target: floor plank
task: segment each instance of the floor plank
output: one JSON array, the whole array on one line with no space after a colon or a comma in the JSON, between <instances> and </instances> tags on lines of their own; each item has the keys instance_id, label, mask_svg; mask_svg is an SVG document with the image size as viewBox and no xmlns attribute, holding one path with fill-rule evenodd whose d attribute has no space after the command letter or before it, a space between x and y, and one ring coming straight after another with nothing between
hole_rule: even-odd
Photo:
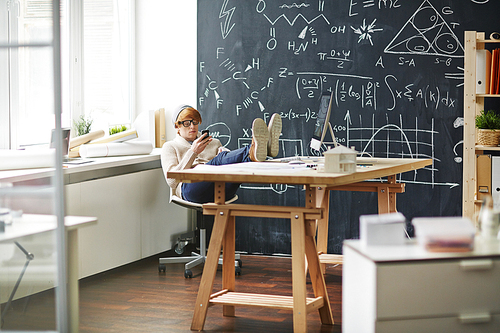
<instances>
[{"instance_id":1,"label":"floor plank","mask_svg":"<svg viewBox=\"0 0 500 333\"><path fill-rule=\"evenodd\" d=\"M169 264L165 273L158 273L158 258L163 255L158 255L84 279L80 280L80 332L189 332L201 273L201 267L193 268L194 277L186 280L183 275L184 264ZM242 275L236 277L236 292L252 292L285 295L291 295L291 257L243 255ZM213 306L209 308L204 332L292 332L293 323L291 311L245 307L236 307L236 317L223 317L222 306ZM54 291L46 291L25 299L15 301L7 312L4 319L3 330L44 330L55 329L54 300ZM325 278L335 322L335 326L321 325L318 312L314 312L308 315L308 332L341 332L341 300L342 266L327 265L327 272ZM221 290L221 270L219 268L213 291ZM313 296L311 284L308 279L308 298Z\"/></svg>"}]
</instances>

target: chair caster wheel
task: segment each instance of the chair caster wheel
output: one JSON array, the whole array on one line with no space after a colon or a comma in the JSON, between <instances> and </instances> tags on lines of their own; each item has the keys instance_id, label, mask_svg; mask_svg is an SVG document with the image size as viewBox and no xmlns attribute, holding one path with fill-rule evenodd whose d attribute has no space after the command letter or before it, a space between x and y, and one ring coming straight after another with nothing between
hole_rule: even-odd
<instances>
[{"instance_id":1,"label":"chair caster wheel","mask_svg":"<svg viewBox=\"0 0 500 333\"><path fill-rule=\"evenodd\" d=\"M241 276L241 268L239 267L235 267L235 274L239 276L240 274Z\"/></svg>"},{"instance_id":2,"label":"chair caster wheel","mask_svg":"<svg viewBox=\"0 0 500 333\"><path fill-rule=\"evenodd\" d=\"M192 271L188 269L186 269L184 273L184 277L187 278L192 278L193 276Z\"/></svg>"},{"instance_id":3,"label":"chair caster wheel","mask_svg":"<svg viewBox=\"0 0 500 333\"><path fill-rule=\"evenodd\" d=\"M241 269L242 265L242 260L240 259L235 260L238 262L238 265Z\"/></svg>"},{"instance_id":4,"label":"chair caster wheel","mask_svg":"<svg viewBox=\"0 0 500 333\"><path fill-rule=\"evenodd\" d=\"M158 271L161 273L162 272L166 272L166 265L162 264L161 263L158 267Z\"/></svg>"}]
</instances>

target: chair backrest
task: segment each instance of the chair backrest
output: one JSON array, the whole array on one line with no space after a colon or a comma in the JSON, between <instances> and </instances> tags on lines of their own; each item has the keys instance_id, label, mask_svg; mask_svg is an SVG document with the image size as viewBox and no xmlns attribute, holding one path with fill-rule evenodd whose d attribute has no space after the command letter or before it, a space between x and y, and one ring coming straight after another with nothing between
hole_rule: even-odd
<instances>
[{"instance_id":1,"label":"chair backrest","mask_svg":"<svg viewBox=\"0 0 500 333\"><path fill-rule=\"evenodd\" d=\"M202 210L203 208L202 204L191 202L178 197L178 196L173 193L172 189L170 189L170 202L172 202L186 208L194 209L198 210ZM234 197L227 201L226 200L226 204L232 203L238 199L238 195L235 195Z\"/></svg>"},{"instance_id":2,"label":"chair backrest","mask_svg":"<svg viewBox=\"0 0 500 333\"><path fill-rule=\"evenodd\" d=\"M186 208L194 209L198 210L202 210L202 204L190 202L178 197L169 186L170 192L170 201L168 202L174 203ZM226 202L226 204L231 203L237 200L238 198L237 194L235 196ZM166 176L166 171L167 171L164 165L162 163L163 174L165 178Z\"/></svg>"}]
</instances>

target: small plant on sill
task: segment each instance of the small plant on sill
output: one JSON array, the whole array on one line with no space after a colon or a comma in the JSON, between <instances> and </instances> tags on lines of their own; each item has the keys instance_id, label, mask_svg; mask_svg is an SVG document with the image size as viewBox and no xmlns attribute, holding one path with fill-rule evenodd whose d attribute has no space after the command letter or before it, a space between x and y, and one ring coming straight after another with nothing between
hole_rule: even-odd
<instances>
[{"instance_id":1,"label":"small plant on sill","mask_svg":"<svg viewBox=\"0 0 500 333\"><path fill-rule=\"evenodd\" d=\"M79 136L87 134L91 131L91 126L93 122L93 118L92 120L91 117L87 117L84 115L80 115L80 116L77 121L73 121L74 128L76 133L76 136Z\"/></svg>"},{"instance_id":2,"label":"small plant on sill","mask_svg":"<svg viewBox=\"0 0 500 333\"><path fill-rule=\"evenodd\" d=\"M125 131L128 129L126 125L117 125L110 128L109 129L109 135L111 135Z\"/></svg>"}]
</instances>

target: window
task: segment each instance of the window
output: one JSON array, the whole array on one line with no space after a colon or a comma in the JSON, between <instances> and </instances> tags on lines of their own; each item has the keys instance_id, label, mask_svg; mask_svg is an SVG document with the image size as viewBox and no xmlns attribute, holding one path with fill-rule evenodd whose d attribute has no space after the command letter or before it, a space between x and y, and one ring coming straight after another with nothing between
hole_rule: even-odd
<instances>
[{"instance_id":1,"label":"window","mask_svg":"<svg viewBox=\"0 0 500 333\"><path fill-rule=\"evenodd\" d=\"M107 129L108 125L119 123L130 123L134 102L134 59L132 55L134 30L133 0L62 0L61 5L63 104L62 127L72 127L74 121L82 115L90 116L94 121L92 129ZM53 111L52 26L52 1L48 0L0 0L0 39L0 44L18 44L31 46L9 49L0 47L0 149L16 149L49 142L51 129L55 127Z\"/></svg>"},{"instance_id":2,"label":"window","mask_svg":"<svg viewBox=\"0 0 500 333\"><path fill-rule=\"evenodd\" d=\"M93 119L93 129L107 129L110 125L130 123L132 111L135 103L133 86L134 80L133 71L134 67L133 46L133 14L133 1L127 0L83 0L83 24L84 28L83 57L83 71L84 85L83 114Z\"/></svg>"},{"instance_id":3,"label":"window","mask_svg":"<svg viewBox=\"0 0 500 333\"><path fill-rule=\"evenodd\" d=\"M6 19L0 33L2 41L21 46L2 50L0 66L2 85L0 92L2 119L0 126L0 131L5 133L0 139L0 148L15 148L46 142L50 139L50 131L54 126L54 99L52 33L52 1L20 0L22 1L7 1L6 5L2 7L2 18ZM64 115L62 119L64 125L69 124L69 115ZM64 21L64 9L60 19Z\"/></svg>"}]
</instances>

